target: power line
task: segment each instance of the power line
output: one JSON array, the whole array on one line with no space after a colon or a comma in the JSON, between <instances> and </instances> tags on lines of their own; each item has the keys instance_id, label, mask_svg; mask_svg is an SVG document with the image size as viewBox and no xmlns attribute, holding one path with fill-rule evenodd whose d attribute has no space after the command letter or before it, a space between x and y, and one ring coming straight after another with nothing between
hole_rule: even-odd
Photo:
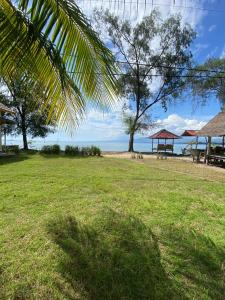
<instances>
[{"instance_id":1,"label":"power line","mask_svg":"<svg viewBox=\"0 0 225 300\"><path fill-rule=\"evenodd\" d=\"M211 79L225 79L225 76L217 76L199 75L166 75L166 77L173 78L195 78L202 79L206 78ZM136 75L135 74L119 73L110 73L114 76L123 76L132 77L136 77ZM163 74L139 74L140 77L163 77ZM72 75L79 74L83 74L83 72L67 72L70 74L74 74ZM103 74L101 73L95 73L93 74L101 76Z\"/></svg>"},{"instance_id":2,"label":"power line","mask_svg":"<svg viewBox=\"0 0 225 300\"><path fill-rule=\"evenodd\" d=\"M155 64L154 69L158 68L175 69L186 71L204 72L211 73L218 73L225 74L225 71L212 70L206 69L190 68L184 67L170 66L160 65L156 65ZM129 62L129 63L125 61L114 61L117 63L122 64L133 65L137 65L137 63L133 62ZM153 65L142 63L138 63L138 65L143 66L150 67Z\"/></svg>"},{"instance_id":3,"label":"power line","mask_svg":"<svg viewBox=\"0 0 225 300\"><path fill-rule=\"evenodd\" d=\"M151 6L152 8L157 7L163 6L166 7L171 7L181 9L179 8L194 10L198 10L210 12L222 13L225 14L225 10L220 9L222 10L216 9L206 8L198 6L178 5L174 3L175 4L168 4L156 2L151 0L150 1L144 0L146 1L132 0L121 0L123 1L115 0L80 0L79 3L79 4L83 2L85 5L85 2L103 4L108 3L111 7L113 4L115 9L116 5L118 6L119 2L125 7L128 3L128 5L132 5L133 4L137 6L137 8L141 6L142 4L145 8L147 6Z\"/></svg>"}]
</instances>

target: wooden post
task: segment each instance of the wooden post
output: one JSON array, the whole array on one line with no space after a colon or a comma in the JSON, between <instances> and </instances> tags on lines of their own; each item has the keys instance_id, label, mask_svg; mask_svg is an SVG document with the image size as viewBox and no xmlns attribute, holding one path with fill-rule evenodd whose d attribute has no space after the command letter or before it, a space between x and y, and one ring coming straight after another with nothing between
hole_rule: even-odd
<instances>
[{"instance_id":1,"label":"wooden post","mask_svg":"<svg viewBox=\"0 0 225 300\"><path fill-rule=\"evenodd\" d=\"M165 141L165 154L167 152L166 145L166 138Z\"/></svg>"},{"instance_id":2,"label":"wooden post","mask_svg":"<svg viewBox=\"0 0 225 300\"><path fill-rule=\"evenodd\" d=\"M6 151L6 141L7 131L5 127L4 130L4 141L5 153Z\"/></svg>"},{"instance_id":3,"label":"wooden post","mask_svg":"<svg viewBox=\"0 0 225 300\"><path fill-rule=\"evenodd\" d=\"M207 163L209 163L209 157L211 153L211 141L212 141L210 136L208 136L207 151Z\"/></svg>"},{"instance_id":4,"label":"wooden post","mask_svg":"<svg viewBox=\"0 0 225 300\"><path fill-rule=\"evenodd\" d=\"M195 149L197 150L198 144L198 136L196 136L196 145Z\"/></svg>"},{"instance_id":5,"label":"wooden post","mask_svg":"<svg viewBox=\"0 0 225 300\"><path fill-rule=\"evenodd\" d=\"M223 148L225 148L225 136L223 136L222 141Z\"/></svg>"},{"instance_id":6,"label":"wooden post","mask_svg":"<svg viewBox=\"0 0 225 300\"><path fill-rule=\"evenodd\" d=\"M152 139L152 154L153 152L153 137Z\"/></svg>"},{"instance_id":7,"label":"wooden post","mask_svg":"<svg viewBox=\"0 0 225 300\"><path fill-rule=\"evenodd\" d=\"M2 152L2 127L0 122L0 152ZM1 117L1 111L0 113L0 119Z\"/></svg>"},{"instance_id":8,"label":"wooden post","mask_svg":"<svg viewBox=\"0 0 225 300\"><path fill-rule=\"evenodd\" d=\"M172 155L174 152L174 139L172 139L173 143L172 141Z\"/></svg>"}]
</instances>

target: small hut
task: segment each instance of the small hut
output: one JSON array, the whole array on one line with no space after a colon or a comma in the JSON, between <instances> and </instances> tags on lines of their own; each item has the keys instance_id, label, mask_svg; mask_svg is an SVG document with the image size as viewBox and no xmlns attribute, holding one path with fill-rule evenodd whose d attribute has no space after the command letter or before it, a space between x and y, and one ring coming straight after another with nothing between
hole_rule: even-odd
<instances>
[{"instance_id":1,"label":"small hut","mask_svg":"<svg viewBox=\"0 0 225 300\"><path fill-rule=\"evenodd\" d=\"M5 113L14 114L14 111L9 108L3 104L1 102L0 104L0 152L2 152L2 125L6 124L11 123L11 121L4 117L2 117L2 113Z\"/></svg>"},{"instance_id":2,"label":"small hut","mask_svg":"<svg viewBox=\"0 0 225 300\"><path fill-rule=\"evenodd\" d=\"M222 146L223 152L225 151L224 146L225 148L225 112L221 112L217 115L204 126L197 134L199 136L208 137L207 148L207 155L208 157L211 155L212 149L211 150L212 137L222 137Z\"/></svg>"},{"instance_id":3,"label":"small hut","mask_svg":"<svg viewBox=\"0 0 225 300\"><path fill-rule=\"evenodd\" d=\"M159 152L164 152L171 151L173 155L174 149L174 140L176 139L180 139L180 136L177 135L165 129L163 129L158 132L148 137L151 139L152 139L152 154L156 149L158 153ZM155 149L154 148L154 140L158 140L157 148ZM172 140L172 144L170 144L169 145L168 140ZM160 143L160 141L162 141L165 143Z\"/></svg>"}]
</instances>

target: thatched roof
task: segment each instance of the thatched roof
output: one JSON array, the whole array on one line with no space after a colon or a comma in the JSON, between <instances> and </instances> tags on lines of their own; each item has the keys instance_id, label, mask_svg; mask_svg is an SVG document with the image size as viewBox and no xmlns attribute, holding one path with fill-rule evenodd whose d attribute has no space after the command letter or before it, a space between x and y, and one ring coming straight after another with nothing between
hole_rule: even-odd
<instances>
[{"instance_id":1,"label":"thatched roof","mask_svg":"<svg viewBox=\"0 0 225 300\"><path fill-rule=\"evenodd\" d=\"M214 137L225 136L225 112L222 112L217 115L204 126L197 134L199 136L207 136Z\"/></svg>"},{"instance_id":2,"label":"thatched roof","mask_svg":"<svg viewBox=\"0 0 225 300\"><path fill-rule=\"evenodd\" d=\"M4 104L0 103L0 112L4 112L14 114L13 110L12 110L6 106Z\"/></svg>"}]
</instances>

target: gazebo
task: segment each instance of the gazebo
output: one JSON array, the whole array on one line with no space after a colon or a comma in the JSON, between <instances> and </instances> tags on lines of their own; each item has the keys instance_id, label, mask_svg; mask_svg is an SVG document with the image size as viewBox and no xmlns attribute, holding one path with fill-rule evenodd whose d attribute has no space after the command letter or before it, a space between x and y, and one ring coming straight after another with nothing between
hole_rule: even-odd
<instances>
[{"instance_id":1,"label":"gazebo","mask_svg":"<svg viewBox=\"0 0 225 300\"><path fill-rule=\"evenodd\" d=\"M2 113L5 113L14 114L14 111L9 108L3 104L1 102L0 105L0 152L2 152L2 125L12 123L12 121L4 117L2 117Z\"/></svg>"},{"instance_id":2,"label":"gazebo","mask_svg":"<svg viewBox=\"0 0 225 300\"><path fill-rule=\"evenodd\" d=\"M153 146L154 140L158 140L157 151L158 152L162 151L164 152L171 151L173 155L174 147L174 140L176 139L180 139L180 136L177 135L165 129L163 129L158 132L148 137L151 139L152 139L152 154L154 150L155 150ZM172 140L172 144L168 144L167 142L168 140ZM165 143L159 143L161 139Z\"/></svg>"},{"instance_id":3,"label":"gazebo","mask_svg":"<svg viewBox=\"0 0 225 300\"><path fill-rule=\"evenodd\" d=\"M199 136L207 137L208 138L207 145L207 161L210 161L211 159L225 161L225 112L221 112L217 115L204 126L197 134ZM222 147L217 147L219 151L215 151L212 154L212 150L211 146L212 142L212 137L222 137Z\"/></svg>"}]
</instances>

